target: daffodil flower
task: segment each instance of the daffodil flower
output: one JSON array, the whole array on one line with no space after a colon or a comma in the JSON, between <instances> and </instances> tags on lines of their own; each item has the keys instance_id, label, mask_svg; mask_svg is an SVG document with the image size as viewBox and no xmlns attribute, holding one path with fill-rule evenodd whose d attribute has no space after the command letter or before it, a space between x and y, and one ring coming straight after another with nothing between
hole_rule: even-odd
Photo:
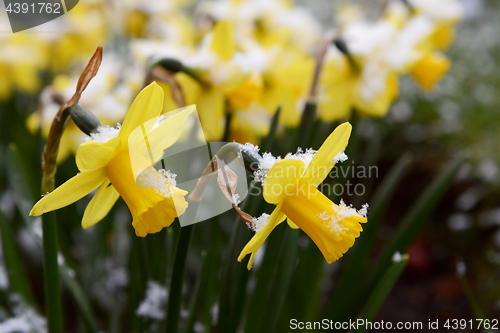
<instances>
[{"instance_id":1,"label":"daffodil flower","mask_svg":"<svg viewBox=\"0 0 500 333\"><path fill-rule=\"evenodd\" d=\"M187 192L176 187L171 175L158 173L151 165L155 162L149 160L141 148L145 140L153 155L158 156L160 152L174 144L182 133L183 126L188 116L195 110L193 105L161 121L160 115L163 105L163 90L154 82L141 91L127 113L121 128L106 127L100 128L100 132L91 136L93 140L81 144L76 155L76 162L80 173L63 184L37 202L29 214L35 216L67 206L99 188L87 207L82 220L82 227L85 229L92 226L105 217L120 196L124 199L131 212L136 235L143 237L150 233L158 232L172 223L174 218L184 213L187 207L184 197Z\"/></svg>"},{"instance_id":2,"label":"daffodil flower","mask_svg":"<svg viewBox=\"0 0 500 333\"><path fill-rule=\"evenodd\" d=\"M351 207L346 206L342 201L340 205L334 203L316 188L327 176L343 152L347 144L352 127L348 122L339 126L326 140L314 156L307 167L302 159L287 158L276 161L268 172L264 182L263 193L264 199L269 203L275 204L276 207L270 216L264 215L254 220L256 233L239 255L238 261L242 260L247 254L252 254L246 268L250 269L256 253L274 228L288 217L288 224L293 228L300 228L313 240L320 250L328 263L338 260L352 246L362 230L360 223L367 223L366 214L367 205L358 211Z\"/></svg>"}]
</instances>

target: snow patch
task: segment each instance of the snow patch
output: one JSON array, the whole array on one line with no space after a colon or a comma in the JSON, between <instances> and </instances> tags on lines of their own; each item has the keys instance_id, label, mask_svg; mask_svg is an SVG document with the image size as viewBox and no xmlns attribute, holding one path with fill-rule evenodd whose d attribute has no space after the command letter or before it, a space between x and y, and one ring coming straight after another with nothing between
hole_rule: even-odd
<instances>
[{"instance_id":1,"label":"snow patch","mask_svg":"<svg viewBox=\"0 0 500 333\"><path fill-rule=\"evenodd\" d=\"M260 232L268 223L268 222L270 215L265 213L263 213L260 217L252 219L252 225L250 225L250 227L253 231L258 232Z\"/></svg>"},{"instance_id":2,"label":"snow patch","mask_svg":"<svg viewBox=\"0 0 500 333\"><path fill-rule=\"evenodd\" d=\"M161 320L165 319L165 313L164 309L168 294L167 288L155 281L148 281L147 285L146 296L144 300L140 303L138 308L136 311L136 315L140 317L156 320Z\"/></svg>"},{"instance_id":3,"label":"snow patch","mask_svg":"<svg viewBox=\"0 0 500 333\"><path fill-rule=\"evenodd\" d=\"M97 130L97 133L91 133L90 136L85 138L85 142L92 141L94 142L105 143L114 138L118 136L121 127L120 123L116 125L118 126L114 127L108 125L104 126L99 126Z\"/></svg>"}]
</instances>

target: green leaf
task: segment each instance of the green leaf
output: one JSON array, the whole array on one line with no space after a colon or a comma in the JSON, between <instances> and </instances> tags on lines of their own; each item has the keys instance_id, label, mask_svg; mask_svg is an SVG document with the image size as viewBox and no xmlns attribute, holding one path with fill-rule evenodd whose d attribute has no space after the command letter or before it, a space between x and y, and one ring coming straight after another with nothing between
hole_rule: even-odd
<instances>
[{"instance_id":1,"label":"green leaf","mask_svg":"<svg viewBox=\"0 0 500 333\"><path fill-rule=\"evenodd\" d=\"M8 148L6 155L6 162L5 160L9 181L9 185L13 192L15 200L15 203L22 217L30 232L33 232L33 224L40 220L40 217L32 217L28 215L34 205L33 194L34 189L30 192L30 186L33 182L29 177L26 166L19 149L14 143L11 143ZM41 245L41 237L35 233L35 236Z\"/></svg>"},{"instance_id":2,"label":"green leaf","mask_svg":"<svg viewBox=\"0 0 500 333\"><path fill-rule=\"evenodd\" d=\"M194 225L189 225L181 228L177 242L173 265L173 274L169 290L169 296L167 308L167 332L177 332L178 328L182 297L182 292L184 273L186 262L189 245Z\"/></svg>"},{"instance_id":3,"label":"green leaf","mask_svg":"<svg viewBox=\"0 0 500 333\"><path fill-rule=\"evenodd\" d=\"M57 333L59 332L63 333L62 322L62 313L60 287L59 283L58 252L56 223L55 212L50 212L42 215L43 241L44 281L44 292L47 316L48 327L48 331Z\"/></svg>"},{"instance_id":4,"label":"green leaf","mask_svg":"<svg viewBox=\"0 0 500 333\"><path fill-rule=\"evenodd\" d=\"M468 303L470 307L473 312L476 319L486 319L484 313L479 306L474 296L471 288L467 278L465 274L466 267L464 262L461 260L457 262L457 274L463 291ZM463 267L463 272L459 272L459 265Z\"/></svg>"},{"instance_id":5,"label":"green leaf","mask_svg":"<svg viewBox=\"0 0 500 333\"><path fill-rule=\"evenodd\" d=\"M311 137L313 127L317 111L317 107L316 103L310 102L306 102L302 116L301 123L299 127L297 138L298 137L297 146L303 148L309 148L309 144Z\"/></svg>"},{"instance_id":6,"label":"green leaf","mask_svg":"<svg viewBox=\"0 0 500 333\"><path fill-rule=\"evenodd\" d=\"M18 293L23 297L24 301L32 306L36 306L36 302L29 284L23 265L22 266L23 260L20 255L14 240L15 240L14 234L9 223L0 209L0 229L2 244L3 255L8 276L10 288L12 291Z\"/></svg>"},{"instance_id":7,"label":"green leaf","mask_svg":"<svg viewBox=\"0 0 500 333\"><path fill-rule=\"evenodd\" d=\"M375 318L380 308L389 294L401 274L407 263L409 257L406 253L398 260L392 262L384 273L382 279L377 284L369 296L363 307L360 318L368 322L372 322ZM366 326L362 326L364 327L354 331L358 332L362 332L366 331Z\"/></svg>"},{"instance_id":8,"label":"green leaf","mask_svg":"<svg viewBox=\"0 0 500 333\"><path fill-rule=\"evenodd\" d=\"M77 280L73 277L72 270L64 264L59 264L59 273L61 278L65 285L69 290L73 297L79 309L85 324L90 332L97 333L98 331L97 326L96 326L89 301Z\"/></svg>"},{"instance_id":9,"label":"green leaf","mask_svg":"<svg viewBox=\"0 0 500 333\"><path fill-rule=\"evenodd\" d=\"M256 270L255 276L256 282L254 290L250 298L247 310L245 328L244 332L259 332L263 324L262 325L265 315L266 307L264 306L268 301L274 275L277 270L277 266L282 248L285 233L288 227L283 224L278 226L277 226L270 235L266 241L266 245L264 257L261 265L258 269L254 268L251 270Z\"/></svg>"},{"instance_id":10,"label":"green leaf","mask_svg":"<svg viewBox=\"0 0 500 333\"><path fill-rule=\"evenodd\" d=\"M408 247L422 229L425 223L439 203L449 187L454 176L460 167L466 160L462 157L457 159L444 168L431 184L427 188L407 214L401 223L387 248L382 256L378 267L371 281L371 286L377 283L383 273L390 264L392 255L397 251L402 252Z\"/></svg>"},{"instance_id":11,"label":"green leaf","mask_svg":"<svg viewBox=\"0 0 500 333\"><path fill-rule=\"evenodd\" d=\"M335 288L335 290L330 302L330 306L326 314L326 318L330 318L335 321L346 317L349 312L358 304L358 299L352 296L352 290L356 290L364 273L367 269L370 253L381 218L386 210L393 195L403 176L413 160L413 156L409 153L403 155L390 170L378 188L373 198L368 217L368 222L363 227L363 231L354 248L349 251L344 259L344 267ZM341 301L343 305L341 308L337 306Z\"/></svg>"},{"instance_id":12,"label":"green leaf","mask_svg":"<svg viewBox=\"0 0 500 333\"><path fill-rule=\"evenodd\" d=\"M287 297L281 314L281 318L301 318L301 321L314 321L319 313L320 305L320 301L322 297L324 284L326 277L325 273L326 261L317 246L312 240L308 240L307 246L301 250L299 245L298 256L298 264L293 276Z\"/></svg>"},{"instance_id":13,"label":"green leaf","mask_svg":"<svg viewBox=\"0 0 500 333\"><path fill-rule=\"evenodd\" d=\"M285 226L286 229L281 248L282 248L280 259L277 264L271 289L269 291L268 300L266 303L266 309L263 324L260 331L263 332L274 332L279 319L282 307L296 266L297 252L297 241L301 230L291 229Z\"/></svg>"},{"instance_id":14,"label":"green leaf","mask_svg":"<svg viewBox=\"0 0 500 333\"><path fill-rule=\"evenodd\" d=\"M273 146L275 134L278 126L279 118L281 111L281 106L279 106L276 111L271 121L269 132L266 138L262 140L261 147L262 147L261 151L264 152L269 152L272 150Z\"/></svg>"},{"instance_id":15,"label":"green leaf","mask_svg":"<svg viewBox=\"0 0 500 333\"><path fill-rule=\"evenodd\" d=\"M185 332L188 333L194 332L194 325L197 319L204 325L207 332L210 330L211 325L210 308L216 297L216 292L218 281L216 279L220 265L220 248L223 243L221 240L221 232L219 224L215 224L216 221L212 221L210 227L210 246L208 251L203 250L201 256L202 262L201 274L198 275L195 292L193 294L188 319L185 326Z\"/></svg>"},{"instance_id":16,"label":"green leaf","mask_svg":"<svg viewBox=\"0 0 500 333\"><path fill-rule=\"evenodd\" d=\"M10 181L10 185L16 198L15 202L28 230L41 247L43 241L39 232L36 231L37 224L41 217L30 217L29 213L34 204L33 198L30 193L26 175L22 172L26 170L24 161L18 148L15 144L11 143L8 148L6 163ZM73 297L80 312L88 328L93 332L97 332L96 325L92 314L90 302L77 280L71 277L72 275L71 271L65 264L58 266L56 262L53 268L58 274L51 274L52 278L60 273L60 276ZM42 222L43 228L48 230L47 234L57 238L55 227L55 213L51 212L42 216L42 221L46 219L48 223ZM59 292L59 279L53 278L51 284L57 282L58 294ZM51 246L51 251L57 255L57 246ZM57 307L56 303L53 307Z\"/></svg>"}]
</instances>

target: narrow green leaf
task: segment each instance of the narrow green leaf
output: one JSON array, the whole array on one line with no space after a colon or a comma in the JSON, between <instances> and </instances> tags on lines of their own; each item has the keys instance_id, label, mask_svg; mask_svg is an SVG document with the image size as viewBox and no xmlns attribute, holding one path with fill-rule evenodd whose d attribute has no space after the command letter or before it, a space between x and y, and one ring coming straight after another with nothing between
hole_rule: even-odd
<instances>
[{"instance_id":1,"label":"narrow green leaf","mask_svg":"<svg viewBox=\"0 0 500 333\"><path fill-rule=\"evenodd\" d=\"M169 296L167 308L167 327L166 331L174 333L178 331L178 326L180 318L180 313L182 297L182 290L185 266L189 245L193 230L194 225L189 225L181 228L176 245L176 249L174 257L173 268L172 273L173 273L169 290Z\"/></svg>"},{"instance_id":2,"label":"narrow green leaf","mask_svg":"<svg viewBox=\"0 0 500 333\"><path fill-rule=\"evenodd\" d=\"M43 239L44 280L45 300L49 333L50 332L59 333L63 333L62 322L62 315L61 298L59 280L59 272L57 256L58 252L58 248L56 224L55 212L44 213L42 217Z\"/></svg>"},{"instance_id":3,"label":"narrow green leaf","mask_svg":"<svg viewBox=\"0 0 500 333\"><path fill-rule=\"evenodd\" d=\"M405 251L421 230L428 219L448 189L455 174L465 161L464 157L457 159L449 164L435 179L427 188L407 214L398 228L392 240L382 256L375 274L369 283L368 288L373 287L380 279L383 273L390 264L392 255L397 251L401 252Z\"/></svg>"},{"instance_id":4,"label":"narrow green leaf","mask_svg":"<svg viewBox=\"0 0 500 333\"><path fill-rule=\"evenodd\" d=\"M14 234L9 223L0 209L0 229L2 244L3 255L9 280L10 290L19 294L23 297L24 301L32 306L36 306L36 302L26 276L24 268L22 264L23 260L20 255L14 240L15 240Z\"/></svg>"},{"instance_id":5,"label":"narrow green leaf","mask_svg":"<svg viewBox=\"0 0 500 333\"><path fill-rule=\"evenodd\" d=\"M383 277L377 284L369 296L363 307L360 318L368 322L372 322L375 318L380 308L389 294L401 274L407 263L409 256L406 254L401 256L398 260L392 261L386 271L384 272ZM359 332L366 332L366 326L354 331Z\"/></svg>"},{"instance_id":6,"label":"narrow green leaf","mask_svg":"<svg viewBox=\"0 0 500 333\"><path fill-rule=\"evenodd\" d=\"M246 282L250 275L245 263L238 263L237 258L239 253L249 238L249 229L236 213L235 215L228 248L226 249L222 264L221 272L219 300L218 332L235 332L241 320L241 312L246 300ZM241 209L247 212L251 215L253 214L253 207L257 207L260 202L256 196L250 196L243 201Z\"/></svg>"},{"instance_id":7,"label":"narrow green leaf","mask_svg":"<svg viewBox=\"0 0 500 333\"><path fill-rule=\"evenodd\" d=\"M26 165L17 146L13 143L11 143L8 148L6 155L6 162L5 160L9 181L9 185L13 192L15 200L15 203L22 217L30 232L33 230L32 226L39 217L32 217L28 215L34 204L33 196L30 187L31 180L29 178L29 174L26 170ZM38 237L39 241L41 245L41 238Z\"/></svg>"},{"instance_id":8,"label":"narrow green leaf","mask_svg":"<svg viewBox=\"0 0 500 333\"><path fill-rule=\"evenodd\" d=\"M285 315L287 319L294 318L301 318L301 321L314 321L319 313L321 296L322 297L325 278L325 259L315 243L310 239L307 245L304 249L298 249L298 264L293 277L291 283L284 305L281 316L282 320Z\"/></svg>"},{"instance_id":9,"label":"narrow green leaf","mask_svg":"<svg viewBox=\"0 0 500 333\"><path fill-rule=\"evenodd\" d=\"M413 156L408 153L400 157L379 186L373 198L368 217L368 223L363 225L363 231L358 239L354 248L349 251L343 260L344 267L335 288L334 294L329 302L330 306L326 313L326 318L330 318L333 320L339 320L345 316L358 302L357 298L352 296L352 290L355 290L359 284L363 274L367 269L370 251L378 229L381 218L386 210L393 195L404 174L413 160ZM341 301L343 305L341 309L337 306Z\"/></svg>"},{"instance_id":10,"label":"narrow green leaf","mask_svg":"<svg viewBox=\"0 0 500 333\"><path fill-rule=\"evenodd\" d=\"M74 299L77 304L81 314L84 322L87 328L90 332L97 333L98 331L97 327L95 323L90 304L82 289L79 284L70 272L72 270L64 264L59 265L59 270L60 276L65 285L70 291Z\"/></svg>"},{"instance_id":11,"label":"narrow green leaf","mask_svg":"<svg viewBox=\"0 0 500 333\"><path fill-rule=\"evenodd\" d=\"M269 132L266 138L262 141L261 145L262 149L262 152L270 152L272 149L274 141L275 134L278 126L280 113L281 113L281 106L279 106L276 111L271 121Z\"/></svg>"},{"instance_id":12,"label":"narrow green leaf","mask_svg":"<svg viewBox=\"0 0 500 333\"><path fill-rule=\"evenodd\" d=\"M463 291L468 303L470 307L473 312L476 319L484 319L486 318L483 312L479 306L475 298L467 278L466 275L466 267L464 262L461 260L457 262L457 275L461 285Z\"/></svg>"},{"instance_id":13,"label":"narrow green leaf","mask_svg":"<svg viewBox=\"0 0 500 333\"><path fill-rule=\"evenodd\" d=\"M308 145L310 140L315 118L317 113L316 111L317 107L316 103L306 102L302 116L301 124L300 124L297 138L298 138L297 146L303 148L309 148Z\"/></svg>"},{"instance_id":14,"label":"narrow green leaf","mask_svg":"<svg viewBox=\"0 0 500 333\"><path fill-rule=\"evenodd\" d=\"M10 185L16 198L15 202L28 230L40 246L42 246L43 241L39 232L36 232L37 224L41 217L30 217L29 213L34 204L34 200L30 193L26 176L23 172L26 169L24 161L18 148L15 144L10 144L8 149L6 163L10 181ZM70 279L65 277L71 277L70 269L65 265L61 265L56 269L75 301L77 306L89 329L96 328L91 309L90 302L77 280L73 278ZM43 229L48 228L53 237L57 238L54 212L42 215L42 219L53 219L53 223L42 223ZM55 251L57 259L57 244L53 250L51 245L51 251ZM60 279L56 278L57 286ZM56 276L52 272L51 276Z\"/></svg>"},{"instance_id":15,"label":"narrow green leaf","mask_svg":"<svg viewBox=\"0 0 500 333\"><path fill-rule=\"evenodd\" d=\"M185 328L185 333L190 333L194 332L194 325L198 318L198 320L205 325L206 331L209 331L211 320L204 321L206 314L210 312L210 307L214 302L216 295L217 276L219 265L219 257L221 243L220 238L221 238L219 226L220 225L213 223L217 221L211 221L210 247L206 253L202 253L202 258L203 262L201 270L201 274L199 274L195 291L193 294L189 315Z\"/></svg>"},{"instance_id":16,"label":"narrow green leaf","mask_svg":"<svg viewBox=\"0 0 500 333\"><path fill-rule=\"evenodd\" d=\"M274 280L269 294L263 323L260 332L274 332L280 316L281 311L293 274L296 265L297 251L297 241L301 230L291 229L285 226L286 230L282 246L281 257L276 268Z\"/></svg>"},{"instance_id":17,"label":"narrow green leaf","mask_svg":"<svg viewBox=\"0 0 500 333\"><path fill-rule=\"evenodd\" d=\"M271 288L274 275L276 272L285 234L288 227L283 224L275 228L266 241L266 247L263 262L256 272L256 281L255 288L250 298L247 310L245 328L244 332L258 332L262 326L265 315L266 308L263 304L267 304ZM256 271L256 268L251 269Z\"/></svg>"}]
</instances>

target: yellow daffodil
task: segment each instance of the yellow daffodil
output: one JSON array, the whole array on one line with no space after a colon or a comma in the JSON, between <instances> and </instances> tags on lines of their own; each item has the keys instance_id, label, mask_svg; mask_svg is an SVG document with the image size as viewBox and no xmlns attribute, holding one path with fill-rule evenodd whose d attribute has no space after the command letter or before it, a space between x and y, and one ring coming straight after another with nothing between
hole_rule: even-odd
<instances>
[{"instance_id":1,"label":"yellow daffodil","mask_svg":"<svg viewBox=\"0 0 500 333\"><path fill-rule=\"evenodd\" d=\"M138 236L144 237L149 233L154 233L171 224L174 218L184 213L187 206L184 197L187 192L177 188L171 176L166 172L159 173L152 167L153 161L149 161L141 149L145 141L152 150L152 155L157 156L162 151L176 142L181 134L183 126L188 116L195 110L193 105L163 120L158 119L163 107L163 90L153 82L148 87L144 88L134 101L127 114L121 128L101 127L99 133L90 136L94 141L84 142L78 149L76 160L80 173L63 184L37 202L29 214L35 216L64 207L78 200L97 188L99 188L87 207L82 220L82 227L87 228L99 222L109 211L120 196L124 199L130 210L133 218L132 224Z\"/></svg>"},{"instance_id":2,"label":"yellow daffodil","mask_svg":"<svg viewBox=\"0 0 500 333\"><path fill-rule=\"evenodd\" d=\"M398 76L386 66L371 61L353 63L354 60L350 60L345 56L336 50L332 50L332 55L326 59L322 72L320 89L318 95L318 111L320 119L327 122L346 119L350 116L351 111L354 109L362 115L374 117L382 117L386 115L389 110L391 104L397 97L399 93L399 89Z\"/></svg>"},{"instance_id":3,"label":"yellow daffodil","mask_svg":"<svg viewBox=\"0 0 500 333\"><path fill-rule=\"evenodd\" d=\"M344 204L336 205L316 188L327 176L346 146L351 132L351 126L348 122L338 127L326 140L314 156L307 167L302 159L288 158L276 161L268 172L264 183L263 192L264 200L277 206L270 216L263 216L254 220L256 233L239 255L238 261L242 260L247 254L252 254L247 266L250 270L256 253L274 228L288 217L288 224L293 228L300 228L313 240L320 250L328 263L338 260L352 246L362 230L360 223L366 223L366 205L359 211Z\"/></svg>"},{"instance_id":4,"label":"yellow daffodil","mask_svg":"<svg viewBox=\"0 0 500 333\"><path fill-rule=\"evenodd\" d=\"M184 93L186 102L196 104L205 137L207 141L221 140L224 133L226 100L230 109L245 107L260 96L263 85L261 75L251 71L247 72L235 61L234 56L236 48L232 25L226 20L220 20L214 27L212 33L207 35L204 43L196 56L191 59L185 59L185 64L192 69L193 77L184 73L177 73L175 77ZM171 98L167 97L165 106L178 105Z\"/></svg>"}]
</instances>

